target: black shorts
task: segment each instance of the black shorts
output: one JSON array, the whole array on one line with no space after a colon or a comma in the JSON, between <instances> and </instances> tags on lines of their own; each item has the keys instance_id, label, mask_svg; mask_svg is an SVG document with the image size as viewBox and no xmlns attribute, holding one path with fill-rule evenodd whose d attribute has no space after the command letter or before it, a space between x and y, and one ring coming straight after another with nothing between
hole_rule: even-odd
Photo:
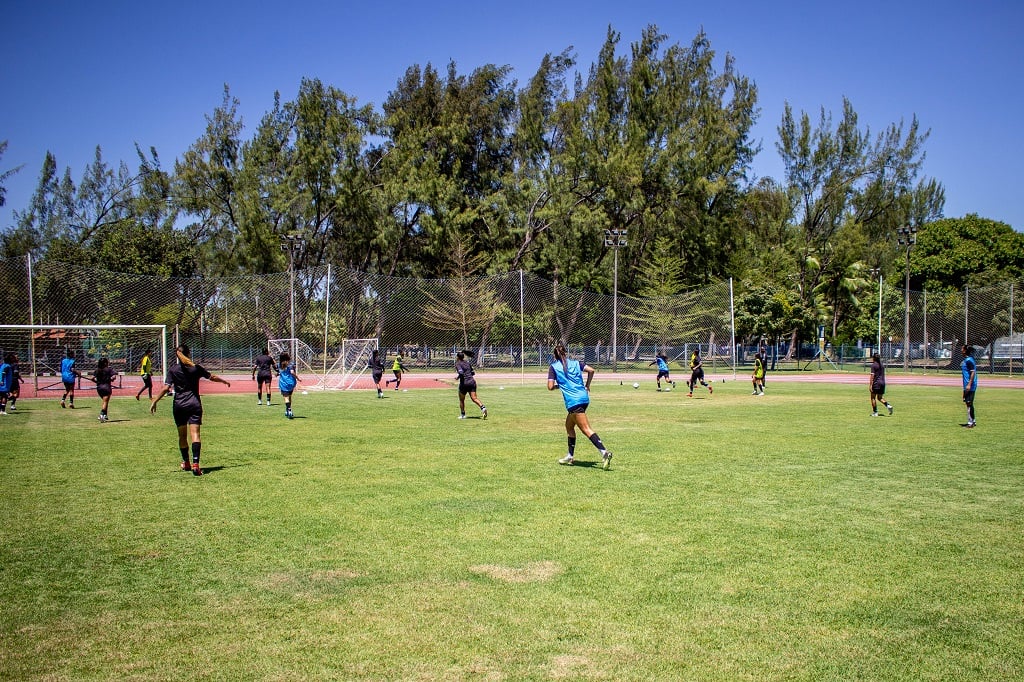
<instances>
[{"instance_id":1,"label":"black shorts","mask_svg":"<svg viewBox=\"0 0 1024 682\"><path fill-rule=\"evenodd\" d=\"M885 384L874 384L871 388L871 393L879 397L884 396L885 390Z\"/></svg>"},{"instance_id":2,"label":"black shorts","mask_svg":"<svg viewBox=\"0 0 1024 682\"><path fill-rule=\"evenodd\" d=\"M279 392L282 397L286 398L290 398L293 394L293 390L284 391L279 389Z\"/></svg>"},{"instance_id":3,"label":"black shorts","mask_svg":"<svg viewBox=\"0 0 1024 682\"><path fill-rule=\"evenodd\" d=\"M97 388L97 393L99 397L110 397L112 394L112 390L109 388Z\"/></svg>"},{"instance_id":4,"label":"black shorts","mask_svg":"<svg viewBox=\"0 0 1024 682\"><path fill-rule=\"evenodd\" d=\"M152 376L147 374L142 375L143 384L147 388L152 388Z\"/></svg>"},{"instance_id":5,"label":"black shorts","mask_svg":"<svg viewBox=\"0 0 1024 682\"><path fill-rule=\"evenodd\" d=\"M383 371L373 371L372 374L373 384L379 384L383 376Z\"/></svg>"},{"instance_id":6,"label":"black shorts","mask_svg":"<svg viewBox=\"0 0 1024 682\"><path fill-rule=\"evenodd\" d=\"M671 377L670 376L670 372L666 370L667 371L659 371L657 375L656 379L667 378Z\"/></svg>"},{"instance_id":7,"label":"black shorts","mask_svg":"<svg viewBox=\"0 0 1024 682\"><path fill-rule=\"evenodd\" d=\"M963 402L967 404L973 403L975 392L974 390L963 390Z\"/></svg>"},{"instance_id":8,"label":"black shorts","mask_svg":"<svg viewBox=\"0 0 1024 682\"><path fill-rule=\"evenodd\" d=\"M65 391L70 391L74 390L75 386L75 382L73 381L71 382L63 382L63 384Z\"/></svg>"},{"instance_id":9,"label":"black shorts","mask_svg":"<svg viewBox=\"0 0 1024 682\"><path fill-rule=\"evenodd\" d=\"M584 403L579 405L574 406L568 409L568 414L585 414L590 403Z\"/></svg>"},{"instance_id":10,"label":"black shorts","mask_svg":"<svg viewBox=\"0 0 1024 682\"><path fill-rule=\"evenodd\" d=\"M464 395L473 392L477 392L477 384L474 379L468 381L460 382L459 390L460 394Z\"/></svg>"},{"instance_id":11,"label":"black shorts","mask_svg":"<svg viewBox=\"0 0 1024 682\"><path fill-rule=\"evenodd\" d=\"M172 409L175 425L179 427L186 425L202 425L202 420L203 412L202 408L180 408L176 407Z\"/></svg>"},{"instance_id":12,"label":"black shorts","mask_svg":"<svg viewBox=\"0 0 1024 682\"><path fill-rule=\"evenodd\" d=\"M265 383L272 383L272 374L268 373L264 374L265 373L261 373L257 375L257 381L259 386Z\"/></svg>"},{"instance_id":13,"label":"black shorts","mask_svg":"<svg viewBox=\"0 0 1024 682\"><path fill-rule=\"evenodd\" d=\"M702 367L692 371L691 376L691 383L698 380L702 380L704 377L704 371Z\"/></svg>"}]
</instances>

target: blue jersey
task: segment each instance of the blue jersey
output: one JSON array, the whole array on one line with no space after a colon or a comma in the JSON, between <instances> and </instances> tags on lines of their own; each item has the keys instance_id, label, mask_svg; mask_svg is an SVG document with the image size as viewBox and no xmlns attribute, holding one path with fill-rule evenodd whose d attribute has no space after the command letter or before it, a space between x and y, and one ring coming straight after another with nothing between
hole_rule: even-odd
<instances>
[{"instance_id":1,"label":"blue jersey","mask_svg":"<svg viewBox=\"0 0 1024 682\"><path fill-rule=\"evenodd\" d=\"M564 364L558 360L549 366L549 378L554 379L561 390L566 409L570 410L577 406L589 404L589 394L584 383L581 363L577 360L567 359Z\"/></svg>"},{"instance_id":2,"label":"blue jersey","mask_svg":"<svg viewBox=\"0 0 1024 682\"><path fill-rule=\"evenodd\" d=\"M75 359L65 357L61 362L61 375L63 383L73 383L75 380L75 373L74 369L75 363Z\"/></svg>"},{"instance_id":3,"label":"blue jersey","mask_svg":"<svg viewBox=\"0 0 1024 682\"><path fill-rule=\"evenodd\" d=\"M961 364L962 377L963 381L963 390L976 390L977 384L976 362L972 356L965 356Z\"/></svg>"},{"instance_id":4,"label":"blue jersey","mask_svg":"<svg viewBox=\"0 0 1024 682\"><path fill-rule=\"evenodd\" d=\"M279 391L283 393L289 393L293 391L297 382L296 376L294 375L292 366L288 365L287 367L281 367L279 371L278 381L279 387Z\"/></svg>"},{"instance_id":5,"label":"blue jersey","mask_svg":"<svg viewBox=\"0 0 1024 682\"><path fill-rule=\"evenodd\" d=\"M669 368L667 363L664 358L658 357L656 359L659 372L669 372Z\"/></svg>"},{"instance_id":6,"label":"blue jersey","mask_svg":"<svg viewBox=\"0 0 1024 682\"><path fill-rule=\"evenodd\" d=\"M13 382L13 369L12 365L4 362L0 366L0 393L6 393L14 389Z\"/></svg>"}]
</instances>

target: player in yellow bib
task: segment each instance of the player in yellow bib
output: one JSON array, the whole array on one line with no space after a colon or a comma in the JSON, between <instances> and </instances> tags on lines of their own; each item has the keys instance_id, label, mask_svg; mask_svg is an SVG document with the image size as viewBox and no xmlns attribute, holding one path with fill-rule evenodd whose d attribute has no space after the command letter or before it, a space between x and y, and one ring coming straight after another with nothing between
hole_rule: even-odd
<instances>
[{"instance_id":1,"label":"player in yellow bib","mask_svg":"<svg viewBox=\"0 0 1024 682\"><path fill-rule=\"evenodd\" d=\"M152 369L151 350L147 348L142 357L140 368L140 373L143 383L143 385L135 396L136 400L140 400L140 396L147 391L149 399L152 400Z\"/></svg>"}]
</instances>

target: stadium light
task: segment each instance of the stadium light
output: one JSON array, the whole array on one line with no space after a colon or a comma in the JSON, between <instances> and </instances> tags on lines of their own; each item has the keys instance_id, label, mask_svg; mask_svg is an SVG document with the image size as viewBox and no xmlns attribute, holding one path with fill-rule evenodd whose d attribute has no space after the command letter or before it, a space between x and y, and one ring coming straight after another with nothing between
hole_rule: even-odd
<instances>
[{"instance_id":1,"label":"stadium light","mask_svg":"<svg viewBox=\"0 0 1024 682\"><path fill-rule=\"evenodd\" d=\"M899 236L898 241L899 245L906 247L905 299L905 325L903 347L904 370L908 370L909 366L909 345L910 323L910 303L909 299L910 289L910 255L912 247L916 244L916 238L917 228L909 225L898 228L896 231Z\"/></svg>"},{"instance_id":2,"label":"stadium light","mask_svg":"<svg viewBox=\"0 0 1024 682\"><path fill-rule=\"evenodd\" d=\"M295 362L296 354L295 313L295 303L294 264L295 258L301 254L306 239L300 234L286 234L280 236L281 244L281 250L288 253L289 259L290 291L290 327L291 349L292 362Z\"/></svg>"},{"instance_id":3,"label":"stadium light","mask_svg":"<svg viewBox=\"0 0 1024 682\"><path fill-rule=\"evenodd\" d=\"M604 246L613 248L614 254L613 291L613 318L612 331L613 373L617 368L617 300L618 278L618 255L619 247L626 246L628 230L624 229L605 229Z\"/></svg>"}]
</instances>

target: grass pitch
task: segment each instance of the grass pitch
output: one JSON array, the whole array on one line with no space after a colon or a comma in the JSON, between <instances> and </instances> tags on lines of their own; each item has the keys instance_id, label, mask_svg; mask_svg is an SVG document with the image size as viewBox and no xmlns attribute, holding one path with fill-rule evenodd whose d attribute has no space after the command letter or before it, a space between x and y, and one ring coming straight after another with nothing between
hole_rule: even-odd
<instances>
[{"instance_id":1,"label":"grass pitch","mask_svg":"<svg viewBox=\"0 0 1024 682\"><path fill-rule=\"evenodd\" d=\"M752 397L747 381L718 383L713 396L596 381L589 418L615 456L610 471L601 470L599 453L580 437L575 467L555 464L565 451L562 401L539 385L499 387L482 374L480 394L491 416L459 421L455 391L437 390L296 395L296 420L285 420L281 403L257 408L250 396L206 396L202 478L181 472L168 399L154 416L131 398L113 398L108 425L97 423L98 398L82 392L76 410L60 410L55 400L22 402L0 425L6 446L0 458L0 644L0 678L28 680L152 679L599 680L876 680L1021 679L1024 671L1024 461L1020 446L1021 390L980 389L977 428L968 431L958 390L892 386L895 416L870 418L866 386L771 383L765 397Z\"/></svg>"}]
</instances>

